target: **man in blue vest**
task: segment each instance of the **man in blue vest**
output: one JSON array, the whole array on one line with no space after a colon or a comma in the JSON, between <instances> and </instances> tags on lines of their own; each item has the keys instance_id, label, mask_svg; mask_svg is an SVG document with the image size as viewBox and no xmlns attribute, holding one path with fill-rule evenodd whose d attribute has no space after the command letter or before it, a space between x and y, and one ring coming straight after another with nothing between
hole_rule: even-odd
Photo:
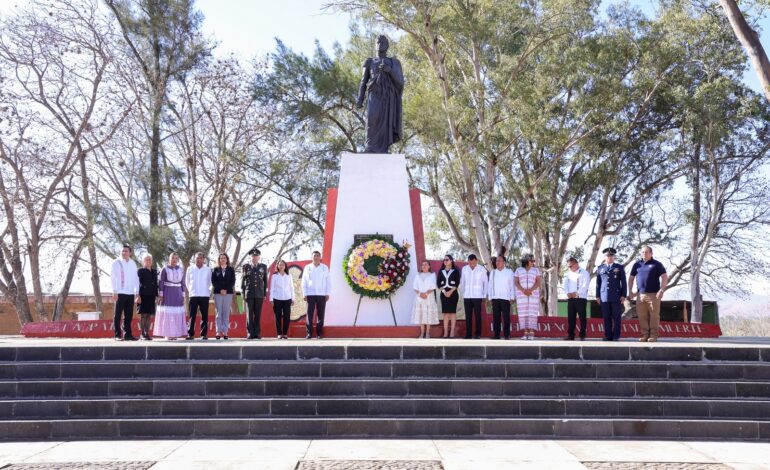
<instances>
[{"instance_id":1,"label":"man in blue vest","mask_svg":"<svg viewBox=\"0 0 770 470\"><path fill-rule=\"evenodd\" d=\"M605 262L597 269L596 300L600 305L604 324L604 341L616 341L620 339L621 333L621 319L623 312L623 306L627 293L626 277L623 265L615 262L617 252L614 247L604 248Z\"/></svg>"}]
</instances>

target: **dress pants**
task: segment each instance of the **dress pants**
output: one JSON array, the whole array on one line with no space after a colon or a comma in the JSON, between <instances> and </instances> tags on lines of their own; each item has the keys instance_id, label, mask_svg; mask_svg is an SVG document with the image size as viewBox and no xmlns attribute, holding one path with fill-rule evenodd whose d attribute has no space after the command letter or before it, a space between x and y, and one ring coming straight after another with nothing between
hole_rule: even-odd
<instances>
[{"instance_id":1,"label":"dress pants","mask_svg":"<svg viewBox=\"0 0 770 470\"><path fill-rule=\"evenodd\" d=\"M276 324L277 335L287 335L289 327L292 301L290 299L286 300L273 299L273 308Z\"/></svg>"},{"instance_id":2,"label":"dress pants","mask_svg":"<svg viewBox=\"0 0 770 470\"><path fill-rule=\"evenodd\" d=\"M216 329L216 333L227 336L229 328L229 319L233 294L214 294L216 317L215 321Z\"/></svg>"},{"instance_id":3,"label":"dress pants","mask_svg":"<svg viewBox=\"0 0 770 470\"><path fill-rule=\"evenodd\" d=\"M492 299L493 323L494 338L500 338L501 328L501 320L502 322L502 328L503 334L506 339L510 337L511 325L511 303L509 300L501 299Z\"/></svg>"},{"instance_id":4,"label":"dress pants","mask_svg":"<svg viewBox=\"0 0 770 470\"><path fill-rule=\"evenodd\" d=\"M135 299L135 295L122 294L118 294L117 299L114 305L114 335L117 339L123 337L127 339L133 337L131 326ZM122 326L122 333L121 330L121 316L123 317Z\"/></svg>"},{"instance_id":5,"label":"dress pants","mask_svg":"<svg viewBox=\"0 0 770 470\"><path fill-rule=\"evenodd\" d=\"M201 325L200 329L201 337L203 338L207 337L208 325L208 319L209 297L198 296L189 298L189 314L188 337L194 337L195 329L195 322L198 311L200 311L201 317Z\"/></svg>"},{"instance_id":6,"label":"dress pants","mask_svg":"<svg viewBox=\"0 0 770 470\"><path fill-rule=\"evenodd\" d=\"M601 310L604 323L604 338L610 340L619 340L621 335L621 320L623 312L623 305L619 300L614 302L601 302Z\"/></svg>"},{"instance_id":7,"label":"dress pants","mask_svg":"<svg viewBox=\"0 0 770 470\"><path fill-rule=\"evenodd\" d=\"M261 337L261 328L260 324L261 320L261 314L264 297L252 297L246 299L247 333L247 338L255 339Z\"/></svg>"},{"instance_id":8,"label":"dress pants","mask_svg":"<svg viewBox=\"0 0 770 470\"><path fill-rule=\"evenodd\" d=\"M322 295L306 295L307 301L306 330L308 335L313 336L313 325L314 313L317 313L317 318L316 331L318 336L323 335L323 327L326 301L326 297Z\"/></svg>"},{"instance_id":9,"label":"dress pants","mask_svg":"<svg viewBox=\"0 0 770 470\"><path fill-rule=\"evenodd\" d=\"M580 338L586 338L587 322L587 298L568 298L568 338L575 338L576 318L580 317Z\"/></svg>"},{"instance_id":10,"label":"dress pants","mask_svg":"<svg viewBox=\"0 0 770 470\"><path fill-rule=\"evenodd\" d=\"M481 333L482 298L464 298L464 305L466 325L466 331L465 338L469 339L476 337L480 337ZM475 325L475 337L474 335L472 330Z\"/></svg>"}]
</instances>

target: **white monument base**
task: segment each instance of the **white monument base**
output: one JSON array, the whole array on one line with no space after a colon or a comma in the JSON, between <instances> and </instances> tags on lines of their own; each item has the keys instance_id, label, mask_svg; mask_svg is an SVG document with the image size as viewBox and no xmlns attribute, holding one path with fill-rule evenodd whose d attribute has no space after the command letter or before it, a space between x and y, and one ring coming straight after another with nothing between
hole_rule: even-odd
<instances>
[{"instance_id":1,"label":"white monument base","mask_svg":"<svg viewBox=\"0 0 770 470\"><path fill-rule=\"evenodd\" d=\"M326 308L325 325L355 326L394 326L394 319L398 326L410 325L411 313L415 297L412 287L414 277L418 271L418 261L414 250L415 238L410 200L405 157L399 154L342 154L334 226L325 228L333 230L330 257L331 296ZM410 250L411 263L410 273L405 283L390 299L379 299L363 298L354 292L345 279L342 267L343 259L353 244L355 235L367 235L371 234L392 235L394 242L401 244L405 241L411 245Z\"/></svg>"}]
</instances>

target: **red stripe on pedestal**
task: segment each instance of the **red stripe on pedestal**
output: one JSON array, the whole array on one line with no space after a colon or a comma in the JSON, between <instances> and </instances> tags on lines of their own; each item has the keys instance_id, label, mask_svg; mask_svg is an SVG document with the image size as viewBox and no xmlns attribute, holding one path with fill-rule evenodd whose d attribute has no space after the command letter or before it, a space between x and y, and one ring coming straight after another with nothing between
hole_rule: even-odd
<instances>
[{"instance_id":1,"label":"red stripe on pedestal","mask_svg":"<svg viewBox=\"0 0 770 470\"><path fill-rule=\"evenodd\" d=\"M412 188L409 192L414 238L413 244L415 249L416 259L418 267L422 261L426 259L423 220L421 208L420 192L418 189ZM394 240L397 242L402 242L398 240Z\"/></svg>"},{"instance_id":2,"label":"red stripe on pedestal","mask_svg":"<svg viewBox=\"0 0 770 470\"><path fill-rule=\"evenodd\" d=\"M336 215L338 192L338 188L329 188L327 192L327 206L322 258L322 262L328 266L330 266L330 262Z\"/></svg>"}]
</instances>

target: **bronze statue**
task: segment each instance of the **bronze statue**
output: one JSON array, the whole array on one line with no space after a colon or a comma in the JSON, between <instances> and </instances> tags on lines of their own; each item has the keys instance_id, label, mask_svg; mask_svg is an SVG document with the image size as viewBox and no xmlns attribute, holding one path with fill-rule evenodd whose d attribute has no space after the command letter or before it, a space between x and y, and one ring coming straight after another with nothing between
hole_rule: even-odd
<instances>
[{"instance_id":1,"label":"bronze statue","mask_svg":"<svg viewBox=\"0 0 770 470\"><path fill-rule=\"evenodd\" d=\"M403 73L400 62L395 58L386 56L390 41L382 35L377 38L377 57L366 59L363 65L363 71L358 95L357 107L363 107L365 96L367 101L366 116L366 139L364 153L387 153L390 145L401 140L403 132L402 117L402 94L404 83Z\"/></svg>"}]
</instances>

